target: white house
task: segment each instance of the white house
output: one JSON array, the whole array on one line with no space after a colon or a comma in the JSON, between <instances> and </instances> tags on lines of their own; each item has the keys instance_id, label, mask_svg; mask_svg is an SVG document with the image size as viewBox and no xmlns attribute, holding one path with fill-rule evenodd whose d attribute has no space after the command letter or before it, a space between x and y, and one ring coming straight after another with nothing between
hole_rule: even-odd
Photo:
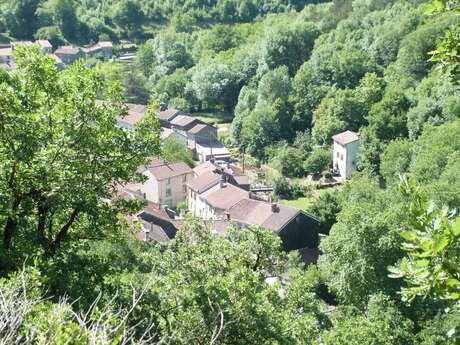
<instances>
[{"instance_id":1,"label":"white house","mask_svg":"<svg viewBox=\"0 0 460 345\"><path fill-rule=\"evenodd\" d=\"M334 145L333 156L333 168L339 172L340 176L347 179L351 177L352 172L356 170L356 164L359 151L359 137L357 133L350 131L346 131L332 137Z\"/></svg>"},{"instance_id":2,"label":"white house","mask_svg":"<svg viewBox=\"0 0 460 345\"><path fill-rule=\"evenodd\" d=\"M168 163L160 159L156 159L147 166L140 169L141 173L147 177L147 181L140 186L140 194L148 201L174 208L181 202L185 200L187 195L187 188L186 184L193 178L193 171L185 162Z\"/></svg>"},{"instance_id":3,"label":"white house","mask_svg":"<svg viewBox=\"0 0 460 345\"><path fill-rule=\"evenodd\" d=\"M188 209L194 216L199 217L204 220L219 219L224 218L226 211L231 207L243 199L249 198L249 192L231 184L222 179L220 176L211 172L207 172L188 182Z\"/></svg>"}]
</instances>

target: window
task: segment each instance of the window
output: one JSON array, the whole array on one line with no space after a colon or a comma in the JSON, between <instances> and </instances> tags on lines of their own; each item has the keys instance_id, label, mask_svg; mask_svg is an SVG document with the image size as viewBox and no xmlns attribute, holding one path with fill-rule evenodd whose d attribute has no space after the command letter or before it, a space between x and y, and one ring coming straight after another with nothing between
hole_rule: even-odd
<instances>
[{"instance_id":1,"label":"window","mask_svg":"<svg viewBox=\"0 0 460 345\"><path fill-rule=\"evenodd\" d=\"M187 188L184 184L183 189L183 193L186 194L187 190Z\"/></svg>"},{"instance_id":2,"label":"window","mask_svg":"<svg viewBox=\"0 0 460 345\"><path fill-rule=\"evenodd\" d=\"M166 182L166 185L170 185L171 180L169 177Z\"/></svg>"},{"instance_id":3,"label":"window","mask_svg":"<svg viewBox=\"0 0 460 345\"><path fill-rule=\"evenodd\" d=\"M166 188L166 194L167 198L169 196L171 196L171 188Z\"/></svg>"},{"instance_id":4,"label":"window","mask_svg":"<svg viewBox=\"0 0 460 345\"><path fill-rule=\"evenodd\" d=\"M183 175L183 182L186 182L187 180L187 175Z\"/></svg>"},{"instance_id":5,"label":"window","mask_svg":"<svg viewBox=\"0 0 460 345\"><path fill-rule=\"evenodd\" d=\"M339 158L340 158L340 154L337 150L336 157Z\"/></svg>"},{"instance_id":6,"label":"window","mask_svg":"<svg viewBox=\"0 0 460 345\"><path fill-rule=\"evenodd\" d=\"M343 154L340 154L340 160L343 160L344 158Z\"/></svg>"}]
</instances>

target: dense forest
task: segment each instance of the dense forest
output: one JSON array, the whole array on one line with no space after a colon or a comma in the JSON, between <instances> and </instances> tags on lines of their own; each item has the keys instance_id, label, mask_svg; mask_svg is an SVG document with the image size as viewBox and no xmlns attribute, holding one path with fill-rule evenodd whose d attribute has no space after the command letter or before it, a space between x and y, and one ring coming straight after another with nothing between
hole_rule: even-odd
<instances>
[{"instance_id":1,"label":"dense forest","mask_svg":"<svg viewBox=\"0 0 460 345\"><path fill-rule=\"evenodd\" d=\"M18 70L0 73L0 344L196 344L429 345L460 344L460 222L460 184L459 1L385 0L284 1L280 0L165 1L13 0L0 4L0 29L15 39L46 38L59 43L83 44L100 39L131 40L141 43L134 63L127 66L116 62L80 61L58 73L52 59L29 47L15 50ZM139 202L119 200L113 205L105 202L116 194L118 184L141 179L135 170L154 154L161 154L160 129L154 114L160 100L192 114L210 113L217 121L230 121L231 134L225 143L275 167L284 176L276 181L276 190L307 174L319 174L331 165L331 136L346 129L359 132L362 146L356 175L341 188L325 191L307 209L320 220L323 234L319 263L304 268L297 254L282 252L279 238L261 228L231 229L223 236L212 235L197 219L189 218L175 240L166 245L138 241L121 215L140 208ZM130 136L115 125L125 100L151 104L148 115ZM278 277L272 285L266 281Z\"/></svg>"}]
</instances>

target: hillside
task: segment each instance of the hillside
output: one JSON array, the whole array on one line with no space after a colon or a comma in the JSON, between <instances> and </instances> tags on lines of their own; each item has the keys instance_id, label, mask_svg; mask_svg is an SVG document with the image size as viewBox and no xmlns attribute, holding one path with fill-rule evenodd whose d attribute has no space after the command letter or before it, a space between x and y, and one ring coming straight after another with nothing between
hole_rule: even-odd
<instances>
[{"instance_id":1,"label":"hillside","mask_svg":"<svg viewBox=\"0 0 460 345\"><path fill-rule=\"evenodd\" d=\"M63 44L81 45L110 38L117 45L124 40L139 45L132 64L87 57L58 69L51 52L44 54L37 45L18 45L8 50L14 54L15 67L0 70L0 344L75 345L111 344L232 345L458 345L460 340L460 75L460 2L455 0L335 0L331 1L261 0L7 0L0 3L0 32L5 40L49 39L55 46ZM217 159L213 139L219 135L230 161ZM341 171L336 160L347 161L343 154L352 156L350 175ZM197 146L209 144L210 156L197 156ZM265 200L253 187L269 190Z\"/></svg>"}]
</instances>

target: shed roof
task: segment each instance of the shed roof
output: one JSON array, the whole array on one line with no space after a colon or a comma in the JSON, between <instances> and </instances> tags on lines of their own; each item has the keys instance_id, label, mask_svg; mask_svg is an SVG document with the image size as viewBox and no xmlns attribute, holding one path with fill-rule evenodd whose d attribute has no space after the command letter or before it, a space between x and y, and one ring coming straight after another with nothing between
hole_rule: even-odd
<instances>
[{"instance_id":1,"label":"shed roof","mask_svg":"<svg viewBox=\"0 0 460 345\"><path fill-rule=\"evenodd\" d=\"M171 120L171 124L174 125L183 127L193 123L194 122L199 120L187 115L178 115L173 119Z\"/></svg>"},{"instance_id":2,"label":"shed roof","mask_svg":"<svg viewBox=\"0 0 460 345\"><path fill-rule=\"evenodd\" d=\"M359 140L359 134L348 130L346 131L333 136L332 139L342 145L346 145L352 142Z\"/></svg>"},{"instance_id":3,"label":"shed roof","mask_svg":"<svg viewBox=\"0 0 460 345\"><path fill-rule=\"evenodd\" d=\"M200 132L202 130L208 127L210 125L200 123L198 124L197 124L192 128L188 131L188 132L192 134L196 134Z\"/></svg>"}]
</instances>

